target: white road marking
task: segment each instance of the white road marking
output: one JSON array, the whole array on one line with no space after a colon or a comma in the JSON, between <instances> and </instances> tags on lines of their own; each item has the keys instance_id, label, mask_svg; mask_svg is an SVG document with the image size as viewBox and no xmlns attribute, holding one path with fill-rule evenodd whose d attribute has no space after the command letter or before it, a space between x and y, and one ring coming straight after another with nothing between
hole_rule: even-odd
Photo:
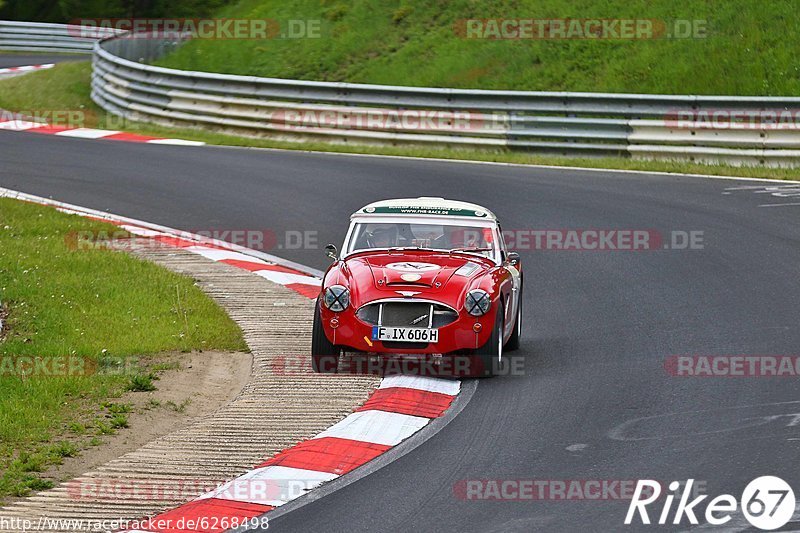
<instances>
[{"instance_id":1,"label":"white road marking","mask_svg":"<svg viewBox=\"0 0 800 533\"><path fill-rule=\"evenodd\" d=\"M486 165L536 169L560 170L641 175L642 176L659 176L679 178L689 177L721 180L791 184L800 183L798 180L786 180L770 178L760 178L671 172L588 167L498 162L461 159L453 159L411 156L333 152L314 150L298 150L274 148L215 145L215 147L238 150L255 150L287 153L296 152L326 156L373 158L436 162L455 164Z\"/></svg>"},{"instance_id":2,"label":"white road marking","mask_svg":"<svg viewBox=\"0 0 800 533\"><path fill-rule=\"evenodd\" d=\"M579 444L574 444L566 447L565 449L568 451L573 452L581 451L585 450L588 446L587 444L577 443Z\"/></svg>"},{"instance_id":3,"label":"white road marking","mask_svg":"<svg viewBox=\"0 0 800 533\"><path fill-rule=\"evenodd\" d=\"M186 247L185 250L198 254L215 261L228 260L236 260L260 263L261 261L245 254L233 251L207 247L202 245L200 242L198 245ZM191 238L187 236L182 238L189 240Z\"/></svg>"},{"instance_id":4,"label":"white road marking","mask_svg":"<svg viewBox=\"0 0 800 533\"><path fill-rule=\"evenodd\" d=\"M120 224L120 228L132 234L143 237L152 237L159 236L174 237L174 235L159 231L145 229L138 226L129 225L125 224Z\"/></svg>"},{"instance_id":5,"label":"white road marking","mask_svg":"<svg viewBox=\"0 0 800 533\"><path fill-rule=\"evenodd\" d=\"M725 191L749 191L755 194L768 194L777 198L791 198L800 197L800 187L795 184L789 184L787 185L765 186L746 186L725 188ZM757 207L770 207L793 206L800 205L797 201L790 203L761 204ZM733 194L730 192L724 192L721 194Z\"/></svg>"},{"instance_id":6,"label":"white road marking","mask_svg":"<svg viewBox=\"0 0 800 533\"><path fill-rule=\"evenodd\" d=\"M282 285L297 284L304 284L314 286L321 286L321 280L301 274L296 274L276 271L272 270L259 270L252 272L255 274L275 283Z\"/></svg>"},{"instance_id":7,"label":"white road marking","mask_svg":"<svg viewBox=\"0 0 800 533\"><path fill-rule=\"evenodd\" d=\"M120 131L95 129L89 128L77 128L75 129L62 131L55 134L56 136L72 137L90 139L97 139L120 133Z\"/></svg>"},{"instance_id":8,"label":"white road marking","mask_svg":"<svg viewBox=\"0 0 800 533\"><path fill-rule=\"evenodd\" d=\"M190 146L203 146L207 143L203 142L178 139L155 139L146 141L144 143L153 144L173 145Z\"/></svg>"},{"instance_id":9,"label":"white road marking","mask_svg":"<svg viewBox=\"0 0 800 533\"><path fill-rule=\"evenodd\" d=\"M730 187L723 189L726 191L755 190L768 188L769 189L794 188L798 188L796 182L789 181L787 184L768 187L756 185L757 186L744 186Z\"/></svg>"},{"instance_id":10,"label":"white road marking","mask_svg":"<svg viewBox=\"0 0 800 533\"><path fill-rule=\"evenodd\" d=\"M765 407L776 407L800 404L800 400L794 400L783 402L776 402L726 407L680 412L673 412L630 419L613 428L607 433L608 437L614 440L627 441L654 440L684 437L690 435L703 435L723 433L758 427L767 424L784 416L794 417L799 416L792 413L781 413L777 415L767 415L755 417L741 418L740 422L746 421L746 424L737 423L733 426L714 430L698 431L691 433L685 431L679 434L672 434L652 436L635 436L629 437L627 434L628 430L640 422L679 416L683 416L726 411L733 411ZM792 427L791 424L784 427Z\"/></svg>"}]
</instances>

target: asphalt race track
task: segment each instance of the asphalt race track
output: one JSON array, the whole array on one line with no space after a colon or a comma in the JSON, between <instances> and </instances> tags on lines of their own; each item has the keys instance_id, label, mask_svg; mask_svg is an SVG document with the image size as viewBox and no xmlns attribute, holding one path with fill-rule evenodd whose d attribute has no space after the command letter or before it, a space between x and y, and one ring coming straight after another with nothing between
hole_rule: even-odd
<instances>
[{"instance_id":1,"label":"asphalt race track","mask_svg":"<svg viewBox=\"0 0 800 533\"><path fill-rule=\"evenodd\" d=\"M334 493L274 520L269 531L617 531L642 528L622 526L628 502L611 499L595 501L466 501L453 489L474 480L700 480L711 497L725 493L739 496L750 479L776 474L795 487L800 486L797 458L800 447L800 396L797 377L672 377L663 367L668 356L678 354L740 355L763 354L799 355L798 307L800 300L800 204L766 208L759 205L793 202L758 190L765 183L605 172L597 172L241 149L155 146L0 132L0 186L187 230L218 229L270 231L281 241L286 231L316 232L316 249L272 248L271 253L318 268L326 268L323 245L342 240L350 212L375 199L411 196L441 196L484 204L498 214L505 230L619 229L703 232L703 250L616 251L521 250L525 274L524 375L482 380L463 412L431 439L390 465ZM660 506L651 508L651 520L658 520ZM747 528L735 519L729 531Z\"/></svg>"}]
</instances>

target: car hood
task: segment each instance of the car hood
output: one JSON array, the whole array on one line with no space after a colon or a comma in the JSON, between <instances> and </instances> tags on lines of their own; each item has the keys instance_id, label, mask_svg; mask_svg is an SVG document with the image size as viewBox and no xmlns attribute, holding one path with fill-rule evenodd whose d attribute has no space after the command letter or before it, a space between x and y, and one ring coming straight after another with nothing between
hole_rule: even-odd
<instances>
[{"instance_id":1,"label":"car hood","mask_svg":"<svg viewBox=\"0 0 800 533\"><path fill-rule=\"evenodd\" d=\"M358 299L360 305L376 299L406 296L421 298L431 297L444 302L452 301L455 306L462 294L468 290L476 280L486 273L493 265L490 260L476 255L421 252L412 253L405 251L361 254L348 258L345 262L345 270L349 273L351 294Z\"/></svg>"}]
</instances>

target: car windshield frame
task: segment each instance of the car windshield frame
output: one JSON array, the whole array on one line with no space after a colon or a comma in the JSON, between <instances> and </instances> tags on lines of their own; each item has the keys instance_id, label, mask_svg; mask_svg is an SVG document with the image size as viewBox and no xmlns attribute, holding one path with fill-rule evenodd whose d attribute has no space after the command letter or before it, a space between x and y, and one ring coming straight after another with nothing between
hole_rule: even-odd
<instances>
[{"instance_id":1,"label":"car windshield frame","mask_svg":"<svg viewBox=\"0 0 800 533\"><path fill-rule=\"evenodd\" d=\"M366 253L374 251L387 251L418 250L445 253L454 253L486 258L497 264L501 264L501 238L498 225L495 220L476 220L471 218L446 216L411 216L407 215L395 216L384 216L368 215L368 216L352 216L350 225L342 246L342 259L355 254ZM406 224L437 225L470 228L491 229L493 237L492 248L490 253L466 250L461 247L451 248L433 248L413 246L395 246L360 248L356 248L356 232L359 226L365 224Z\"/></svg>"}]
</instances>

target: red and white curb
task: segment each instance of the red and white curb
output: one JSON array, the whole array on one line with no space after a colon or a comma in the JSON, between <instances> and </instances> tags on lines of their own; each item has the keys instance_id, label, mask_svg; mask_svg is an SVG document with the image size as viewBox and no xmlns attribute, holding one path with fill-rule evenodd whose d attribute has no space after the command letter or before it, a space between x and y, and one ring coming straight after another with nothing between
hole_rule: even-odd
<instances>
[{"instance_id":1,"label":"red and white curb","mask_svg":"<svg viewBox=\"0 0 800 533\"><path fill-rule=\"evenodd\" d=\"M0 130L24 132L90 139L98 139L153 144L160 144L194 146L201 146L207 144L203 142L180 139L155 137L129 133L123 131L49 125L45 122L34 121L0 110ZM53 68L56 64L44 64L13 67L0 69L0 77L10 77L34 71Z\"/></svg>"},{"instance_id":2,"label":"red and white curb","mask_svg":"<svg viewBox=\"0 0 800 533\"><path fill-rule=\"evenodd\" d=\"M41 70L53 68L56 64L41 64L37 65L32 65L20 66L4 68L0 68L0 76L9 77L15 76L38 70Z\"/></svg>"},{"instance_id":3,"label":"red and white curb","mask_svg":"<svg viewBox=\"0 0 800 533\"><path fill-rule=\"evenodd\" d=\"M140 529L125 530L129 533L220 533L233 529L299 497L319 486L350 472L374 459L413 435L436 418L443 416L461 390L461 381L415 376L396 375L384 378L364 404L342 420L315 436L284 450L261 464L255 465L254 469L187 503L154 517L141 520ZM80 215L113 223L132 234L153 239L164 245L179 247L217 261L248 270L310 298L317 298L321 281L310 269L278 259L274 262L254 257L254 251L222 241L214 240L164 227L23 193L0 188L0 197L10 197L51 206L63 212Z\"/></svg>"},{"instance_id":4,"label":"red and white curb","mask_svg":"<svg viewBox=\"0 0 800 533\"><path fill-rule=\"evenodd\" d=\"M127 533L169 533L202 531L213 533L222 533L235 527L212 527L211 524L252 523L252 520L303 495L326 482L331 481L369 462L403 441L424 427L433 419L442 416L460 392L460 381L410 376L391 376L384 379L364 404L353 413L319 434L279 453L247 473L179 507L142 522L150 528L130 530Z\"/></svg>"},{"instance_id":5,"label":"red and white curb","mask_svg":"<svg viewBox=\"0 0 800 533\"><path fill-rule=\"evenodd\" d=\"M170 138L153 137L120 131L78 127L52 126L44 122L33 121L22 117L15 116L11 113L0 111L1 120L0 125L0 130L31 133L97 140L108 140L140 143L194 146L204 146L205 142Z\"/></svg>"},{"instance_id":6,"label":"red and white curb","mask_svg":"<svg viewBox=\"0 0 800 533\"><path fill-rule=\"evenodd\" d=\"M29 121L22 119L0 122L0 130L34 133L97 140L99 139L140 143L197 146L205 145L204 142L179 139L153 137L113 130L56 126L50 126L45 123Z\"/></svg>"},{"instance_id":7,"label":"red and white curb","mask_svg":"<svg viewBox=\"0 0 800 533\"><path fill-rule=\"evenodd\" d=\"M249 472L177 508L154 517L142 524L156 524L155 528L129 530L129 533L169 533L183 531L202 531L218 533L235 528L229 527L174 527L177 523L190 524L240 524L260 516L303 495L326 482L333 480L371 461L420 430L433 419L443 415L460 391L460 382L425 377L393 376L383 379L379 387L362 406L353 413L321 433L281 452Z\"/></svg>"}]
</instances>

